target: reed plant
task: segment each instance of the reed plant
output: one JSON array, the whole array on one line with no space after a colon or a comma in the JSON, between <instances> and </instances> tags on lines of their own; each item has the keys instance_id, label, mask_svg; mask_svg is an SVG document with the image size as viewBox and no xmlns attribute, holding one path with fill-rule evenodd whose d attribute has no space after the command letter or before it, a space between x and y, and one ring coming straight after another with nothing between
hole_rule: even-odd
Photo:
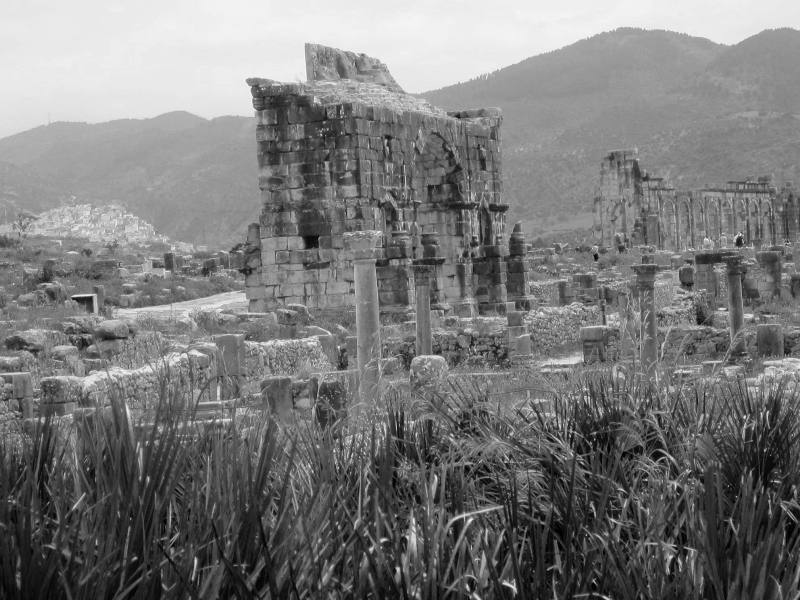
<instances>
[{"instance_id":1,"label":"reed plant","mask_svg":"<svg viewBox=\"0 0 800 600\"><path fill-rule=\"evenodd\" d=\"M569 381L542 387L540 396L497 408L488 389L458 381L421 401L395 387L362 422L324 431L311 422L277 423L267 416L209 424L163 406L145 425L132 423L124 404L113 400L110 408L84 413L71 424L44 421L17 442L0 444L0 598L631 598L800 598L800 534L797 492L800 481L800 419L796 414L797 392L792 381L768 382L757 388L737 381L683 387L665 379L654 383L634 373L594 369L576 375Z\"/></svg>"}]
</instances>

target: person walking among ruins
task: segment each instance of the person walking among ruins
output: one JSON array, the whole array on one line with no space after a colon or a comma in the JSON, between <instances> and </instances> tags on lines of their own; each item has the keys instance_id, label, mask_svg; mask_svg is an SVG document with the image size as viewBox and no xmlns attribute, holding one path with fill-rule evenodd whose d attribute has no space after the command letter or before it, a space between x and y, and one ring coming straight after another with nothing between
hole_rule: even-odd
<instances>
[{"instance_id":1,"label":"person walking among ruins","mask_svg":"<svg viewBox=\"0 0 800 600\"><path fill-rule=\"evenodd\" d=\"M593 245L590 251L592 255L595 262L599 261L599 249L597 245Z\"/></svg>"},{"instance_id":2,"label":"person walking among ruins","mask_svg":"<svg viewBox=\"0 0 800 600\"><path fill-rule=\"evenodd\" d=\"M713 250L714 246L714 244L712 240L707 236L705 236L703 240L703 249L706 250Z\"/></svg>"},{"instance_id":3,"label":"person walking among ruins","mask_svg":"<svg viewBox=\"0 0 800 600\"><path fill-rule=\"evenodd\" d=\"M734 240L734 244L737 249L739 249L743 248L744 244L744 238L743 234L740 230L735 236Z\"/></svg>"}]
</instances>

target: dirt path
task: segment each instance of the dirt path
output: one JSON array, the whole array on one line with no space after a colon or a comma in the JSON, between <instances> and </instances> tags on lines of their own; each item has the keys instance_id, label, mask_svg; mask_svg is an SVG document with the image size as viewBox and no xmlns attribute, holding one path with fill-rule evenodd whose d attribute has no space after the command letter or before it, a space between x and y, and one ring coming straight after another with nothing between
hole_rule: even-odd
<instances>
[{"instance_id":1,"label":"dirt path","mask_svg":"<svg viewBox=\"0 0 800 600\"><path fill-rule=\"evenodd\" d=\"M135 319L141 316L150 317L157 320L180 320L190 315L193 311L202 310L225 309L233 309L246 310L249 305L244 292L234 291L183 302L138 308L124 309L117 309L113 312L115 318Z\"/></svg>"}]
</instances>

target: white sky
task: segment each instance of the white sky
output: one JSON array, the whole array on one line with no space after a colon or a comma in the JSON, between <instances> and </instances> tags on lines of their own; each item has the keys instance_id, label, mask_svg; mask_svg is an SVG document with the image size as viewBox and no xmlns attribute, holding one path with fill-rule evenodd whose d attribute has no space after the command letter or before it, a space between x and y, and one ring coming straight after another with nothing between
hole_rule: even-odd
<instances>
[{"instance_id":1,"label":"white sky","mask_svg":"<svg viewBox=\"0 0 800 600\"><path fill-rule=\"evenodd\" d=\"M252 75L287 81L304 80L304 42L309 41L370 54L386 63L400 85L414 93L455 83L620 26L676 30L730 45L770 27L800 27L800 0L517 0L342 0L336 1L278 0L0 0L0 137L56 120L99 122L116 118L144 118L175 110L186 110L205 117L251 113L250 96L243 79Z\"/></svg>"}]
</instances>

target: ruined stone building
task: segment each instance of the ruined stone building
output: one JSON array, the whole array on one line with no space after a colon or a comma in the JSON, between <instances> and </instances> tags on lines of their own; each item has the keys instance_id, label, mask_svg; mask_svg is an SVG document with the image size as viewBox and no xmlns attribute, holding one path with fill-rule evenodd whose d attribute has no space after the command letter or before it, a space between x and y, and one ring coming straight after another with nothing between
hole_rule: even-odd
<instances>
[{"instance_id":1,"label":"ruined stone building","mask_svg":"<svg viewBox=\"0 0 800 600\"><path fill-rule=\"evenodd\" d=\"M614 246L616 234L622 234L630 245L646 244L665 249L681 250L700 247L704 238L708 237L718 244L731 243L736 233L742 231L747 243L770 245L780 244L786 239L797 242L800 229L799 199L789 182L778 191L769 177L728 182L723 186L690 191L677 191L661 178L652 176L640 167L637 150L614 150L603 158L600 171L600 184L594 199L594 237L603 245Z\"/></svg>"},{"instance_id":2,"label":"ruined stone building","mask_svg":"<svg viewBox=\"0 0 800 600\"><path fill-rule=\"evenodd\" d=\"M404 310L414 303L413 265L428 262L435 270L430 299L434 306L469 315L480 310L503 310L508 299L506 262L509 254L505 218L508 207L502 200L500 139L501 111L494 108L446 112L402 91L383 64L368 56L306 44L307 83L283 83L257 78L248 79L255 107L257 152L262 208L259 222L248 231L247 295L254 310L295 302L317 308L342 307L354 304L352 257L344 250L343 233L374 229L383 232L376 253L380 304L383 311Z\"/></svg>"}]
</instances>

